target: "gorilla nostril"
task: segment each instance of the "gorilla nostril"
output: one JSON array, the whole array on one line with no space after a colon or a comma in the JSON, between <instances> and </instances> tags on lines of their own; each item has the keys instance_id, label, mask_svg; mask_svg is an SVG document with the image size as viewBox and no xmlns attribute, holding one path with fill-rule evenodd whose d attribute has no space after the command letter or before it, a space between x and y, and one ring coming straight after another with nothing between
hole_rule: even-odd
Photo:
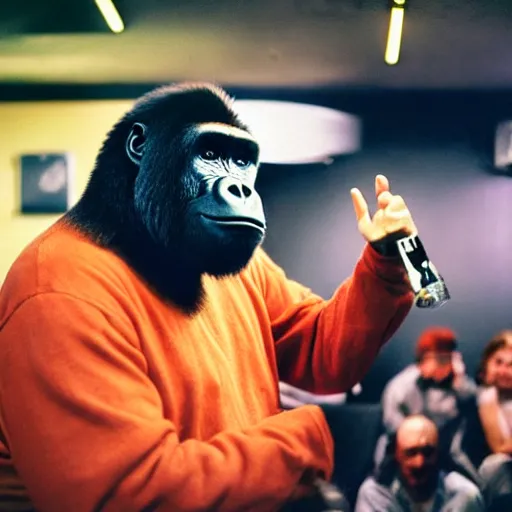
<instances>
[{"instance_id":1,"label":"gorilla nostril","mask_svg":"<svg viewBox=\"0 0 512 512\"><path fill-rule=\"evenodd\" d=\"M239 198L243 197L242 196L242 191L238 185L234 184L233 184L229 186L227 190L233 195Z\"/></svg>"},{"instance_id":2,"label":"gorilla nostril","mask_svg":"<svg viewBox=\"0 0 512 512\"><path fill-rule=\"evenodd\" d=\"M249 198L251 196L252 192L250 188L245 185L242 185L242 191L245 198Z\"/></svg>"}]
</instances>

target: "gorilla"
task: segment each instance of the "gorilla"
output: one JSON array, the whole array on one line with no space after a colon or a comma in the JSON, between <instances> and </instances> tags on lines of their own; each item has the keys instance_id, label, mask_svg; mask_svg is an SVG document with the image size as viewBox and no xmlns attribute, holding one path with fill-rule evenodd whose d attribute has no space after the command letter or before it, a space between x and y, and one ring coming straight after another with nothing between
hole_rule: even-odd
<instances>
[{"instance_id":1,"label":"gorilla","mask_svg":"<svg viewBox=\"0 0 512 512\"><path fill-rule=\"evenodd\" d=\"M220 88L211 84L187 83L161 87L141 97L107 134L83 194L75 206L29 244L12 264L0 294L0 509L48 512L122 512L276 511L290 505L295 512L303 499L323 497L323 506L344 508L342 495L329 483L334 473L335 433L331 431L331 412L310 403L287 411L280 404L279 380L316 394L341 393L362 380L381 348L401 325L412 306L412 291L400 258L385 252L387 238L400 230L412 234L415 224L402 198L391 193L386 177L376 176L375 189L378 209L373 218L359 189L351 190L358 228L366 243L352 273L328 301L286 275L262 248L267 227L262 201L255 188L259 161L259 145L235 112L232 99Z\"/></svg>"},{"instance_id":2,"label":"gorilla","mask_svg":"<svg viewBox=\"0 0 512 512\"><path fill-rule=\"evenodd\" d=\"M240 272L248 263L255 249L265 239L266 223L261 199L255 189L259 152L258 144L233 110L232 101L222 89L209 84L187 84L179 86L164 86L147 94L116 124L106 139L87 187L81 199L67 216L74 225L84 231L98 243L119 253L161 297L192 313L199 311L203 298L201 275L208 274L219 278Z\"/></svg>"}]
</instances>

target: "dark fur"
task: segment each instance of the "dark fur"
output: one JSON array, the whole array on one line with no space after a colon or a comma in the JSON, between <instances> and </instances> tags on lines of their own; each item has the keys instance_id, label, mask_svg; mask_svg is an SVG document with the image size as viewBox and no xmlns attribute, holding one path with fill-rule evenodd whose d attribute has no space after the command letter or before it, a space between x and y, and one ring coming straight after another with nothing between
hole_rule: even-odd
<instances>
[{"instance_id":1,"label":"dark fur","mask_svg":"<svg viewBox=\"0 0 512 512\"><path fill-rule=\"evenodd\" d=\"M231 108L231 100L222 89L208 84L186 84L159 88L142 97L134 106L110 131L96 160L96 164L82 198L66 217L67 221L89 236L98 244L116 252L165 300L170 301L190 313L198 311L203 301L201 274L208 271L192 258L196 254L209 254L209 248L203 242L203 233L183 234L187 229L186 211L188 202L198 195L199 184L187 170L191 156L188 152L187 138L193 136L194 125L206 122L219 122L247 130ZM125 143L135 122L145 123L149 132L140 170L128 157L125 151ZM252 254L254 243L250 240L246 249ZM211 254L213 261L223 255ZM225 254L234 249L228 245Z\"/></svg>"}]
</instances>

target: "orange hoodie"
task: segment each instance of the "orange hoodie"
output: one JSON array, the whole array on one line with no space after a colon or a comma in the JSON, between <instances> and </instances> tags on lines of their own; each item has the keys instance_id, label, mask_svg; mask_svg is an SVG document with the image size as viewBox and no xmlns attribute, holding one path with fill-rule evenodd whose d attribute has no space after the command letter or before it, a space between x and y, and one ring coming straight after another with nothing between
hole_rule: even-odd
<instances>
[{"instance_id":1,"label":"orange hoodie","mask_svg":"<svg viewBox=\"0 0 512 512\"><path fill-rule=\"evenodd\" d=\"M260 248L242 274L220 280L204 277L207 302L200 314L190 318L158 299L120 257L95 245L61 220L26 248L11 268L0 294L0 510L27 510L31 503L39 512L137 512L144 510L167 511L276 511L316 475L330 476L333 464L333 443L322 410L312 405L282 413L279 407L278 378L319 393L345 391L365 375L382 344L396 331L410 309L413 298L400 262L384 258L367 246L353 274L327 302L287 277Z\"/></svg>"}]
</instances>

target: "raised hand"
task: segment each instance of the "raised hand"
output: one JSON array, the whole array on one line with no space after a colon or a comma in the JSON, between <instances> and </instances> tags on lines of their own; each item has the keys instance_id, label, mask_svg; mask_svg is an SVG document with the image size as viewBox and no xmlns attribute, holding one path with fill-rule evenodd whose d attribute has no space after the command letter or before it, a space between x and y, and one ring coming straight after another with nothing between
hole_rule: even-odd
<instances>
[{"instance_id":1,"label":"raised hand","mask_svg":"<svg viewBox=\"0 0 512 512\"><path fill-rule=\"evenodd\" d=\"M375 179L375 190L377 202L377 210L372 219L370 214L368 205L360 190L356 188L351 189L351 194L359 230L365 239L369 242L373 242L388 238L398 238L402 236L408 236L418 233L411 215L402 197L391 193L388 179L382 175L377 175Z\"/></svg>"}]
</instances>

